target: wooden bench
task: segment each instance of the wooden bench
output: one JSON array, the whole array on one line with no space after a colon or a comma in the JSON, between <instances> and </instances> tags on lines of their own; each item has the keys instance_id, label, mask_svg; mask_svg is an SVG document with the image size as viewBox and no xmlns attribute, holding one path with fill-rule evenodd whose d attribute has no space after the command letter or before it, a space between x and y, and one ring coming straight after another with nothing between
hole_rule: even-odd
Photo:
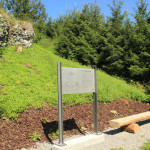
<instances>
[{"instance_id":1,"label":"wooden bench","mask_svg":"<svg viewBox=\"0 0 150 150\"><path fill-rule=\"evenodd\" d=\"M133 133L137 133L139 130L139 125L134 123L137 122L145 120L150 119L150 111L147 112L144 112L142 113L129 116L122 118L116 119L109 121L111 127L116 128L123 127L125 131L131 132Z\"/></svg>"}]
</instances>

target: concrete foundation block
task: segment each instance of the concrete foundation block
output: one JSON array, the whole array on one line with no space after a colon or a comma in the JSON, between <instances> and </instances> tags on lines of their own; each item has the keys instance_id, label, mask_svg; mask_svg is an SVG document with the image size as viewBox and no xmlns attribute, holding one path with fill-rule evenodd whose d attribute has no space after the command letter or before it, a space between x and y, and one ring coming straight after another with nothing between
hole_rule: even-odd
<instances>
[{"instance_id":1,"label":"concrete foundation block","mask_svg":"<svg viewBox=\"0 0 150 150\"><path fill-rule=\"evenodd\" d=\"M94 135L96 134L91 134L87 135L76 138L65 141L65 143L66 145L61 147L57 145L53 145L51 150L99 150L99 147L102 141L103 143L104 139L104 134Z\"/></svg>"}]
</instances>

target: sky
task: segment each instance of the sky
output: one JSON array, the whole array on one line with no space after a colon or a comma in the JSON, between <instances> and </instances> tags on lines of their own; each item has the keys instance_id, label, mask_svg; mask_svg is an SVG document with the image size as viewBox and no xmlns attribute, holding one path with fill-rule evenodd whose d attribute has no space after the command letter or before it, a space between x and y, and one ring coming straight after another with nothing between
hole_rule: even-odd
<instances>
[{"instance_id":1,"label":"sky","mask_svg":"<svg viewBox=\"0 0 150 150\"><path fill-rule=\"evenodd\" d=\"M45 5L46 11L49 17L51 17L53 19L57 19L60 15L64 15L65 14L67 9L72 9L76 6L77 9L80 10L81 10L83 5L86 3L86 4L94 2L96 0L41 0L41 2ZM131 20L133 20L133 16L130 14L134 14L133 7L136 7L136 2L138 2L138 0L123 0L124 3L122 7L122 12L124 12L128 9L130 15L129 16ZM97 0L97 2L101 9L105 17L107 16L111 16L111 11L109 7L108 8L108 4L112 5L112 0ZM147 3L149 4L148 11L150 11L150 0L146 0Z\"/></svg>"}]
</instances>

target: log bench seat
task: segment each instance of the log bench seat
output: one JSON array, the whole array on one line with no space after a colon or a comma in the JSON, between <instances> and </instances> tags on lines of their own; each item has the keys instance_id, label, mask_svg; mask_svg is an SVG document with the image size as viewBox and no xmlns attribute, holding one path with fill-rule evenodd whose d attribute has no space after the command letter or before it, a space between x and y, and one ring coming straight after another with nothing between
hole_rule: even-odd
<instances>
[{"instance_id":1,"label":"log bench seat","mask_svg":"<svg viewBox=\"0 0 150 150\"><path fill-rule=\"evenodd\" d=\"M132 133L137 133L139 130L139 125L134 123L137 122L150 119L150 111L146 112L145 112L129 116L122 118L114 119L110 121L109 122L110 126L114 128L118 128L123 127L124 130Z\"/></svg>"}]
</instances>

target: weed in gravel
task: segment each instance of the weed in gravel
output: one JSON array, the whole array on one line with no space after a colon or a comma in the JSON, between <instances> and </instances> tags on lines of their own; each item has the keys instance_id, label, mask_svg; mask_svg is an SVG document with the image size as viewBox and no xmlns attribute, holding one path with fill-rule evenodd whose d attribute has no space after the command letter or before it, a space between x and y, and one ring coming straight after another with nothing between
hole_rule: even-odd
<instances>
[{"instance_id":1,"label":"weed in gravel","mask_svg":"<svg viewBox=\"0 0 150 150\"><path fill-rule=\"evenodd\" d=\"M146 135L141 135L142 138L146 137L144 136Z\"/></svg>"},{"instance_id":2,"label":"weed in gravel","mask_svg":"<svg viewBox=\"0 0 150 150\"><path fill-rule=\"evenodd\" d=\"M144 144L144 145L139 148L142 150L150 150L150 139L149 141Z\"/></svg>"}]
</instances>

